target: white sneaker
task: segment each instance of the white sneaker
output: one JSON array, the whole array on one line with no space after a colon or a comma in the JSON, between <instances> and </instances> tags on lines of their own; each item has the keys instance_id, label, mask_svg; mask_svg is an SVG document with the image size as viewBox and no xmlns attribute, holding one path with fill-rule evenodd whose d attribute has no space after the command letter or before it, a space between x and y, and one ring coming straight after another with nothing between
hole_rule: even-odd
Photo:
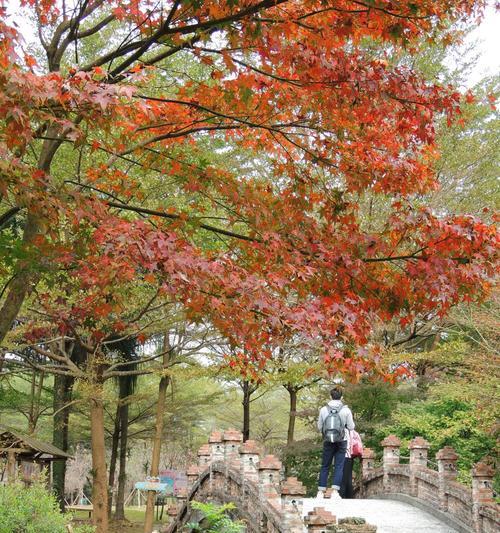
<instances>
[{"instance_id":1,"label":"white sneaker","mask_svg":"<svg viewBox=\"0 0 500 533\"><path fill-rule=\"evenodd\" d=\"M317 494L316 499L324 499L324 491L319 490Z\"/></svg>"},{"instance_id":2,"label":"white sneaker","mask_svg":"<svg viewBox=\"0 0 500 533\"><path fill-rule=\"evenodd\" d=\"M342 498L339 493L337 489L332 489L331 498L333 500L338 500L342 499Z\"/></svg>"}]
</instances>

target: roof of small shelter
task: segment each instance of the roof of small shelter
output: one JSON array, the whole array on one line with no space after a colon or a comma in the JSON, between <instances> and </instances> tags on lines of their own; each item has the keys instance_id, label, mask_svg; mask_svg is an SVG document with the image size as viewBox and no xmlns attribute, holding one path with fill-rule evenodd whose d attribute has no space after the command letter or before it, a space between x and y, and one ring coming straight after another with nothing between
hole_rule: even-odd
<instances>
[{"instance_id":1,"label":"roof of small shelter","mask_svg":"<svg viewBox=\"0 0 500 533\"><path fill-rule=\"evenodd\" d=\"M32 436L27 435L12 428L0 424L0 456L7 453L7 449L11 448L15 450L17 455L35 459L43 459L47 460L56 459L64 459L71 458L72 456L49 443L37 439Z\"/></svg>"}]
</instances>

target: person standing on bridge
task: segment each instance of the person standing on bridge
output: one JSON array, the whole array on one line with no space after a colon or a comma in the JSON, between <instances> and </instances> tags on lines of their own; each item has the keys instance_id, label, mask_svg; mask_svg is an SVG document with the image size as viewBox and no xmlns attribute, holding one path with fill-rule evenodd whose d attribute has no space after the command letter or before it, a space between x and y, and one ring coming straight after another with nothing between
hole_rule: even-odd
<instances>
[{"instance_id":1,"label":"person standing on bridge","mask_svg":"<svg viewBox=\"0 0 500 533\"><path fill-rule=\"evenodd\" d=\"M328 404L320 409L317 426L323 437L323 449L322 464L319 479L317 498L323 498L327 487L330 468L334 460L334 465L332 489L332 499L340 499L339 491L343 476L343 471L347 447L347 431L354 430L355 427L351 410L342 401L342 390L336 386L330 391L331 399Z\"/></svg>"}]
</instances>

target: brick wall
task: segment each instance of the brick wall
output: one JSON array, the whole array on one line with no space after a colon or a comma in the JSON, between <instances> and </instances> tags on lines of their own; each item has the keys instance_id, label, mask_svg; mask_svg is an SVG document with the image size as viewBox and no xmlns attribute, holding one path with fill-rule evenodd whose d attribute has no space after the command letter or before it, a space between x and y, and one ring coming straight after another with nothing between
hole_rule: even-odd
<instances>
[{"instance_id":1,"label":"brick wall","mask_svg":"<svg viewBox=\"0 0 500 533\"><path fill-rule=\"evenodd\" d=\"M437 489L439 482L439 476L437 472L427 469L417 473L416 475L417 485L416 483L417 489L415 497L428 503L437 508L439 508L440 500L439 493Z\"/></svg>"},{"instance_id":2,"label":"brick wall","mask_svg":"<svg viewBox=\"0 0 500 533\"><path fill-rule=\"evenodd\" d=\"M489 505L481 508L479 512L481 523L483 533L498 533L500 530L500 522L498 512L498 506L489 506Z\"/></svg>"},{"instance_id":3,"label":"brick wall","mask_svg":"<svg viewBox=\"0 0 500 533\"><path fill-rule=\"evenodd\" d=\"M372 450L366 448L363 454L362 485L358 493L362 497L375 497L379 494L399 493L408 495L428 504L433 509L439 509L470 528L476 533L491 533L500 531L500 506L493 501L492 482L495 472L493 467L486 461L477 462L472 471L472 490L456 481L456 465L459 455L450 447L445 447L437 453L438 472L427 467L427 454L430 444L419 436L410 442L410 464L404 465L399 463L400 440L394 435L390 435L381 442L384 449L382 468L374 468L375 455Z\"/></svg>"},{"instance_id":4,"label":"brick wall","mask_svg":"<svg viewBox=\"0 0 500 533\"><path fill-rule=\"evenodd\" d=\"M473 525L472 513L471 490L457 482L450 482L446 488L446 493L448 500L448 512L455 517L470 527Z\"/></svg>"},{"instance_id":5,"label":"brick wall","mask_svg":"<svg viewBox=\"0 0 500 533\"><path fill-rule=\"evenodd\" d=\"M365 482L363 479L363 498L368 498L373 497L378 494L384 493L383 484L383 478L381 472L380 475L376 477L375 476Z\"/></svg>"},{"instance_id":6,"label":"brick wall","mask_svg":"<svg viewBox=\"0 0 500 533\"><path fill-rule=\"evenodd\" d=\"M283 479L281 461L272 455L262 456L259 445L252 440L242 444L241 434L233 429L223 433L215 431L210 436L208 444L200 447L198 465L192 465L188 470L190 486L187 493L178 495L177 505L167 511L174 519L164 533L180 533L183 525L190 519L191 511L189 504L190 500L213 501L221 503L235 502L238 516L247 521L247 533L303 533L305 526L310 533L336 530L345 526L336 524L336 519L322 508L316 508L303 522L301 512L305 488L296 478ZM376 468L375 453L369 449L364 449L362 467L362 481L358 496L364 498L375 497L382 494L406 494L428 504L431 509L439 509L478 533L495 533L500 530L499 507L493 500L492 484L494 470L486 461L476 464L472 473L472 490L456 481L456 463L459 456L449 447L445 447L436 454L438 472L428 468L427 454L430 444L419 436L409 443L410 455L410 464L400 464L400 441L395 435L391 435L382 442L384 449L382 466ZM375 530L373 526L368 525L363 529L360 524L354 524L351 532L367 533Z\"/></svg>"}]
</instances>

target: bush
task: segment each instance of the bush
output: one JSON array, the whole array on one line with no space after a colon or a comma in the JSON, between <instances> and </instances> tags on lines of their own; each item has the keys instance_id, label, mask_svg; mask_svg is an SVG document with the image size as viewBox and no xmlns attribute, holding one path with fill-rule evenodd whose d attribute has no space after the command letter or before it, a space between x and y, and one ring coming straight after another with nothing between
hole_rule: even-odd
<instances>
[{"instance_id":1,"label":"bush","mask_svg":"<svg viewBox=\"0 0 500 533\"><path fill-rule=\"evenodd\" d=\"M67 533L66 525L71 517L61 514L54 496L49 493L40 481L27 488L20 482L0 487L0 533Z\"/></svg>"},{"instance_id":2,"label":"bush","mask_svg":"<svg viewBox=\"0 0 500 533\"><path fill-rule=\"evenodd\" d=\"M438 399L433 398L414 404L399 407L393 414L392 423L378 430L377 437L378 442L392 432L403 440L402 452L407 449L408 442L416 436L422 436L430 442L430 458L434 458L436 451L445 446L452 446L459 456L458 465L458 478L460 482L470 483L470 470L475 463L487 455L496 456L496 438L480 427L477 408L465 399L459 400L444 395ZM499 489L497 480L495 484L495 490Z\"/></svg>"},{"instance_id":3,"label":"bush","mask_svg":"<svg viewBox=\"0 0 500 533\"><path fill-rule=\"evenodd\" d=\"M199 524L191 523L187 525L188 531L195 532L218 533L243 533L244 529L244 525L242 521L234 521L228 513L235 508L234 504L217 505L212 503L204 503L192 501L190 505L194 509L201 512L203 517Z\"/></svg>"},{"instance_id":4,"label":"bush","mask_svg":"<svg viewBox=\"0 0 500 533\"><path fill-rule=\"evenodd\" d=\"M76 533L95 533L95 527L90 525L81 525L79 526L73 526L73 532Z\"/></svg>"},{"instance_id":5,"label":"bush","mask_svg":"<svg viewBox=\"0 0 500 533\"><path fill-rule=\"evenodd\" d=\"M322 457L322 441L318 439L307 439L309 440L296 441L285 448L282 453L282 458L284 463L287 476L295 476L303 483L306 488L308 497L316 494L318 485L318 480Z\"/></svg>"}]
</instances>

